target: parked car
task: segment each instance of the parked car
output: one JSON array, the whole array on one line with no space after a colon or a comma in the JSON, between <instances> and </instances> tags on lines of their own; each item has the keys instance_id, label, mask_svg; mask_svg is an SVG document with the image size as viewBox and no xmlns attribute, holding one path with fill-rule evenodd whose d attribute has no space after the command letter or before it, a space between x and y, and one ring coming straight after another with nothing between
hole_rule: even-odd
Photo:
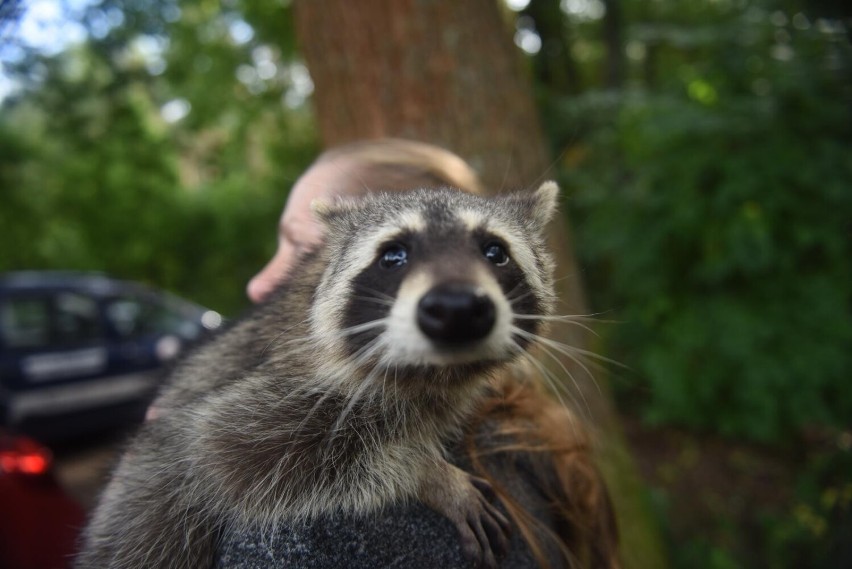
<instances>
[{"instance_id":1,"label":"parked car","mask_svg":"<svg viewBox=\"0 0 852 569\"><path fill-rule=\"evenodd\" d=\"M51 451L41 444L27 437L13 435L0 428L0 567L19 569L58 569L70 566L72 557L76 550L79 532L84 523L85 513L81 505L69 496L58 483L53 473Z\"/></svg>"},{"instance_id":2,"label":"parked car","mask_svg":"<svg viewBox=\"0 0 852 569\"><path fill-rule=\"evenodd\" d=\"M100 274L65 272L34 272L0 274L0 424L13 431L48 441L72 437L141 420L162 377L164 367L184 348L220 326L222 319L219 314L167 293L136 283L112 279Z\"/></svg>"}]
</instances>

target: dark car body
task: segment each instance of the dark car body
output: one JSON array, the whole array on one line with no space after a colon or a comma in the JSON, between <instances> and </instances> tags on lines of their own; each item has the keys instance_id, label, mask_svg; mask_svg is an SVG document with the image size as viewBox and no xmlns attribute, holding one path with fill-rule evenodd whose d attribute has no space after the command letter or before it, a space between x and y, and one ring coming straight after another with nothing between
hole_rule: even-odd
<instances>
[{"instance_id":1,"label":"dark car body","mask_svg":"<svg viewBox=\"0 0 852 569\"><path fill-rule=\"evenodd\" d=\"M216 313L161 291L132 282L116 280L99 274L58 272L19 272L0 275L0 423L13 432L24 433L42 440L54 440L78 436L106 428L140 421L162 378L164 366L184 348L221 324L221 317Z\"/></svg>"}]
</instances>

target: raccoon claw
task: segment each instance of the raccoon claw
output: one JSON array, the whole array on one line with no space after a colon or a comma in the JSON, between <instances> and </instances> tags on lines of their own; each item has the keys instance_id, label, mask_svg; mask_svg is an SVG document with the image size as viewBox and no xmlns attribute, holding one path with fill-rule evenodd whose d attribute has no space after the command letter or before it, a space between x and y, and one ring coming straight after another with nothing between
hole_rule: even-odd
<instances>
[{"instance_id":1,"label":"raccoon claw","mask_svg":"<svg viewBox=\"0 0 852 569\"><path fill-rule=\"evenodd\" d=\"M475 491L471 492L466 503L460 504L463 516L453 519L461 536L462 553L478 568L495 569L499 566L497 561L508 553L511 525L507 519L491 502L497 498L492 487L486 480L472 476L468 476Z\"/></svg>"},{"instance_id":2,"label":"raccoon claw","mask_svg":"<svg viewBox=\"0 0 852 569\"><path fill-rule=\"evenodd\" d=\"M476 477L448 463L438 464L439 469L426 477L418 495L424 503L448 518L455 526L460 536L462 555L477 568L497 569L499 559L508 553L511 524L495 505L497 497L490 483L484 479Z\"/></svg>"}]
</instances>

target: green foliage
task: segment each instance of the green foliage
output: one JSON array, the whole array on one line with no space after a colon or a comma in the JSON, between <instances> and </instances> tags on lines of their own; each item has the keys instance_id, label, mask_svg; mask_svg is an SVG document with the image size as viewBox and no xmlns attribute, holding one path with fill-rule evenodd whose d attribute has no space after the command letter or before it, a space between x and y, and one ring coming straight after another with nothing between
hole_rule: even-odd
<instances>
[{"instance_id":1,"label":"green foliage","mask_svg":"<svg viewBox=\"0 0 852 569\"><path fill-rule=\"evenodd\" d=\"M294 54L242 37L240 43L232 39L229 26L239 19L238 11L221 12L215 4L152 4L144 0L110 0L86 7L79 17L91 31L90 40L51 57L25 50L22 59L10 65L25 90L4 102L0 128L0 222L5 232L0 244L0 270L37 269L95 270L160 286L231 315L246 306L245 285L274 252L276 223L289 188L316 151L312 121L307 109L283 105L283 97L291 85L288 75L280 73L245 82L236 71L257 64L259 52L267 69L286 69ZM167 121L160 108L177 99L190 111L183 119Z\"/></svg>"},{"instance_id":2,"label":"green foliage","mask_svg":"<svg viewBox=\"0 0 852 569\"><path fill-rule=\"evenodd\" d=\"M559 160L585 283L594 311L612 323L598 327L604 337L600 351L631 368L615 375L613 384L620 408L643 417L661 438L684 427L694 432L689 439L706 461L724 462L729 455L717 449L739 449L755 463L743 467L737 476L766 488L756 496L726 476L738 471L683 466L679 455L661 461L659 449L647 442L640 448L654 458L657 503L669 533L672 566L695 568L827 568L851 565L852 502L850 444L852 345L852 238L852 57L847 8L835 3L762 0L681 3L621 1L626 22L623 45L613 40L601 22L572 22L570 29L581 80L597 88L578 95L539 85L545 125ZM608 67L610 49L623 49L627 56L621 89L600 90L604 83L593 79ZM690 484L666 478L673 466L691 472ZM831 444L819 446L812 441L813 432L828 434ZM554 49L542 49L537 58L554 57ZM771 459L754 450L769 447Z\"/></svg>"},{"instance_id":3,"label":"green foliage","mask_svg":"<svg viewBox=\"0 0 852 569\"><path fill-rule=\"evenodd\" d=\"M830 447L821 449L807 461L809 466L799 476L795 499L781 515L767 515L763 517L766 538L764 559L770 567L808 567L812 569L830 569L838 567L848 567L852 562L852 550L848 538L852 529L852 436L846 432Z\"/></svg>"},{"instance_id":4,"label":"green foliage","mask_svg":"<svg viewBox=\"0 0 852 569\"><path fill-rule=\"evenodd\" d=\"M679 91L590 101L592 96L563 104L564 115L599 126L583 150L591 156L579 169L567 172L580 252L589 273L594 307L625 323L610 328L610 355L634 368L646 388L620 385L621 401L638 408L650 422L678 424L713 432L776 443L812 424L846 426L852 416L852 393L847 386L852 363L852 323L849 292L852 288L852 245L849 238L849 214L852 210L852 115L849 108L852 68L848 42L816 29L790 31L789 52L770 42L773 25L737 21L736 32L705 48L708 57L682 71ZM765 49L724 39L746 35Z\"/></svg>"},{"instance_id":5,"label":"green foliage","mask_svg":"<svg viewBox=\"0 0 852 569\"><path fill-rule=\"evenodd\" d=\"M708 569L747 569L733 557L728 551L704 538L697 538L689 541L676 549L676 553L672 562L674 567L700 567Z\"/></svg>"}]
</instances>

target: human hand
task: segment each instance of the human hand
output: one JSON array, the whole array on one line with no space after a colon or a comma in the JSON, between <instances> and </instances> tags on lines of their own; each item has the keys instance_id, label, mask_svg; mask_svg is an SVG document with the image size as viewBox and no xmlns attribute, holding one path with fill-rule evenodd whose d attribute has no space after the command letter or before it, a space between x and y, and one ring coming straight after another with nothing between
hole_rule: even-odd
<instances>
[{"instance_id":1,"label":"human hand","mask_svg":"<svg viewBox=\"0 0 852 569\"><path fill-rule=\"evenodd\" d=\"M252 278L247 287L247 294L254 303L262 302L286 276L300 254L322 242L323 228L313 214L310 204L317 198L328 199L351 193L354 189L353 184L344 182L343 177L349 166L345 158L334 159L315 164L300 177L292 188L278 225L278 248L274 256L259 273Z\"/></svg>"}]
</instances>

